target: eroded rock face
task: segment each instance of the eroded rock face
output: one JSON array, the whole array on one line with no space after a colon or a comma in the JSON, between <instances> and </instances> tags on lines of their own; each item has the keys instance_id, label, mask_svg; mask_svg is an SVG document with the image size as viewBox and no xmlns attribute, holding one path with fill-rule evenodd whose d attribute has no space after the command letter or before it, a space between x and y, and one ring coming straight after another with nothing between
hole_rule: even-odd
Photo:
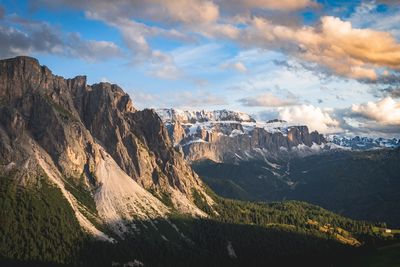
<instances>
[{"instance_id":1,"label":"eroded rock face","mask_svg":"<svg viewBox=\"0 0 400 267\"><path fill-rule=\"evenodd\" d=\"M106 83L87 85L85 75L69 79L54 75L47 67L41 66L37 60L29 57L18 57L0 61L0 168L3 173L18 172L22 180L34 179L35 175L45 168L56 178L77 184L83 182L86 187L94 192L105 186L104 179L114 179L112 171L100 181L97 174L100 167L106 170L114 170L121 179L128 177L145 189L152 191L154 195L168 195L175 208L181 211L199 215L205 215L194 205L192 193L195 189L209 199L203 190L203 186L198 177L186 163L181 153L173 147L166 128L156 113L151 110L138 111L133 106L130 97L119 86ZM150 203L150 210L160 210L155 216L163 216L170 209L155 198L143 203ZM104 162L108 154L111 158L110 163L104 168ZM130 193L125 191L125 198L130 200ZM108 189L107 194L112 194L113 187ZM117 166L106 167L115 161ZM140 191L141 196L151 196ZM143 208L143 213L146 213L147 208Z\"/></svg>"},{"instance_id":2,"label":"eroded rock face","mask_svg":"<svg viewBox=\"0 0 400 267\"><path fill-rule=\"evenodd\" d=\"M168 191L170 187L190 196L192 187L201 185L198 178L182 159L182 155L173 148L167 130L160 119L154 111L150 110L136 111L133 107L130 98L118 86L105 83L101 83L90 86L81 87L74 99L75 106L85 126L95 139L99 141L106 150L113 157L123 170L145 188L164 191Z\"/></svg>"},{"instance_id":3,"label":"eroded rock face","mask_svg":"<svg viewBox=\"0 0 400 267\"><path fill-rule=\"evenodd\" d=\"M166 124L169 134L174 141L174 145L181 147L184 152L186 159L193 161L208 159L219 162L235 159L243 159L255 157L262 157L269 156L276 157L284 154L309 152L314 149L322 147L327 142L323 136L316 131L309 133L307 126L293 126L281 120L274 120L266 122L257 122L247 114L230 111L183 111L171 109L161 109L156 111Z\"/></svg>"}]
</instances>

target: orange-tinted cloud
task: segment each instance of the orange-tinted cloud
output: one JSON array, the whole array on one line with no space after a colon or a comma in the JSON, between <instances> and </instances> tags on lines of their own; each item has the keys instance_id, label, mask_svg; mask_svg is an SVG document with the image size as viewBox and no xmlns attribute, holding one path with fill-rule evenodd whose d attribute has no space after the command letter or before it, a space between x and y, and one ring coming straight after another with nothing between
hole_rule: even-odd
<instances>
[{"instance_id":1,"label":"orange-tinted cloud","mask_svg":"<svg viewBox=\"0 0 400 267\"><path fill-rule=\"evenodd\" d=\"M149 2L153 2L159 4L160 13L165 12L175 21L180 21L186 23L197 23L212 22L217 20L219 16L219 8L214 2L205 0L152 0Z\"/></svg>"},{"instance_id":2,"label":"orange-tinted cloud","mask_svg":"<svg viewBox=\"0 0 400 267\"><path fill-rule=\"evenodd\" d=\"M244 11L250 9L264 9L286 11L291 11L303 9L309 7L316 7L319 5L313 0L278 0L280 1L274 0L218 0L215 2L225 9L231 9L237 11Z\"/></svg>"},{"instance_id":3,"label":"orange-tinted cloud","mask_svg":"<svg viewBox=\"0 0 400 267\"><path fill-rule=\"evenodd\" d=\"M168 38L177 38L182 39L200 35L210 39L227 39L239 42L242 46L271 49L316 64L318 68L341 76L358 79L379 80L381 74L385 69L400 70L400 45L390 33L386 32L363 28L355 28L351 23L335 17L329 16L321 17L319 24L314 26L301 26L296 23L272 22L278 20L264 18L272 14L279 14L286 18L281 12L257 12L256 9L286 11L295 16L296 10L319 6L315 0L155 0L140 1L122 0L109 1L103 0L90 0L86 1L72 0L40 0L39 2L54 7L63 4L70 6L84 8L87 14L97 14L89 17L98 19L118 28L122 33L128 47L132 48L136 54L143 54L152 58L151 48L147 40L153 36L163 35ZM154 25L150 27L140 20L160 22L163 26Z\"/></svg>"},{"instance_id":4,"label":"orange-tinted cloud","mask_svg":"<svg viewBox=\"0 0 400 267\"><path fill-rule=\"evenodd\" d=\"M250 25L241 36L241 42L246 45L253 45L273 49L278 49L305 60L317 63L333 71L334 73L351 78L377 80L377 68L388 68L398 70L400 69L400 45L391 34L367 29L361 29L353 28L350 22L342 21L341 19L329 16L321 17L320 25L315 27L307 26L296 28L285 26L272 24L268 20L257 17L253 18Z\"/></svg>"}]
</instances>

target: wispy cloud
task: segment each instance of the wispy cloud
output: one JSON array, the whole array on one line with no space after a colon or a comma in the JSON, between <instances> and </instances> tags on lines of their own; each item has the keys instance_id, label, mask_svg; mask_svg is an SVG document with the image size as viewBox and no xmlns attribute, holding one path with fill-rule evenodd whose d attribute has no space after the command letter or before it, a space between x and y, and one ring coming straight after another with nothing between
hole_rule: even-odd
<instances>
[{"instance_id":1,"label":"wispy cloud","mask_svg":"<svg viewBox=\"0 0 400 267\"><path fill-rule=\"evenodd\" d=\"M355 27L370 28L381 31L385 31L390 33L398 39L400 36L400 29L397 27L400 23L400 18L398 14L400 10L400 6L398 1L395 0L391 1L361 1L360 5L356 7L355 12L350 15L349 19ZM382 12L379 12L378 8L380 4L390 5L390 10L383 15Z\"/></svg>"},{"instance_id":2,"label":"wispy cloud","mask_svg":"<svg viewBox=\"0 0 400 267\"><path fill-rule=\"evenodd\" d=\"M238 100L243 106L254 107L278 107L289 106L297 104L298 99L294 97L290 97L285 99L282 99L268 92L263 94L244 98Z\"/></svg>"},{"instance_id":3,"label":"wispy cloud","mask_svg":"<svg viewBox=\"0 0 400 267\"><path fill-rule=\"evenodd\" d=\"M217 107L223 106L228 104L225 98L219 95L213 93L207 90L182 90L175 92L166 92L156 93L146 92L139 90L133 90L133 96L134 102L140 103L139 107L166 108L170 108L172 107L185 109L208 108Z\"/></svg>"},{"instance_id":4,"label":"wispy cloud","mask_svg":"<svg viewBox=\"0 0 400 267\"><path fill-rule=\"evenodd\" d=\"M243 73L247 71L247 69L245 65L241 62L238 61L234 62L228 62L221 65L222 68L225 69L229 69L238 71Z\"/></svg>"},{"instance_id":5,"label":"wispy cloud","mask_svg":"<svg viewBox=\"0 0 400 267\"><path fill-rule=\"evenodd\" d=\"M176 107L188 109L199 108L208 108L211 106L222 106L227 104L226 100L221 96L212 93L206 90L190 91L183 91L175 93L166 101L164 101L164 105L170 107Z\"/></svg>"},{"instance_id":6,"label":"wispy cloud","mask_svg":"<svg viewBox=\"0 0 400 267\"><path fill-rule=\"evenodd\" d=\"M69 56L83 59L89 61L99 61L122 56L123 52L115 43L108 41L86 40L82 39L78 33L70 33L66 34L48 24L43 22L23 19L14 15L9 17L5 17L2 25L0 25L0 57L10 57L18 55L28 55L35 53L54 54L64 56Z\"/></svg>"}]
</instances>

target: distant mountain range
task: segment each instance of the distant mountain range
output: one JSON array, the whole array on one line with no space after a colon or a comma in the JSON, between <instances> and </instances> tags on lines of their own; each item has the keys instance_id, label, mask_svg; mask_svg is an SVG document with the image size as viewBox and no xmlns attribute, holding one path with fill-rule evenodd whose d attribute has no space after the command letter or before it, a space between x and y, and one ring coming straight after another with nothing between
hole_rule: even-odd
<instances>
[{"instance_id":1,"label":"distant mountain range","mask_svg":"<svg viewBox=\"0 0 400 267\"><path fill-rule=\"evenodd\" d=\"M290 199L310 202L352 218L388 222L393 226L400 227L400 206L396 203L400 202L400 171L399 166L400 140L395 138L391 139L360 137L351 137L332 135L325 136L315 132L310 133L306 125L293 125L281 120L257 121L247 114L224 110L218 111L183 111L171 109L163 109L156 111L163 120L175 145L181 149L196 171L211 188L222 196L244 200L271 201Z\"/></svg>"},{"instance_id":2,"label":"distant mountain range","mask_svg":"<svg viewBox=\"0 0 400 267\"><path fill-rule=\"evenodd\" d=\"M327 142L323 136L315 131L310 133L307 126L303 126L291 125L284 121L274 120L266 122L257 121L247 114L225 110L215 111L183 111L171 109L155 110L164 122L168 130L170 137L174 144L182 149L186 158L190 161L194 161L204 159L209 159L218 162L236 159L272 157L286 155L292 151L301 154L308 153L312 153L316 150L324 149Z\"/></svg>"},{"instance_id":3,"label":"distant mountain range","mask_svg":"<svg viewBox=\"0 0 400 267\"><path fill-rule=\"evenodd\" d=\"M380 137L376 138L364 137L357 136L353 137L339 136L329 136L327 139L331 142L341 147L350 148L353 150L368 150L384 148L395 148L400 147L400 139L395 138L389 139L384 138Z\"/></svg>"},{"instance_id":4,"label":"distant mountain range","mask_svg":"<svg viewBox=\"0 0 400 267\"><path fill-rule=\"evenodd\" d=\"M316 131L310 133L307 125L295 125L282 120L257 121L249 115L241 112L222 110L207 111L203 110L185 111L177 109L156 109L157 113L165 123L171 138L175 145L182 147L187 159L193 161L203 159L210 159L218 162L233 158L270 157L285 156L289 154L302 156L332 150L367 150L383 148L393 148L400 147L400 139L371 138L358 136L350 137L335 135L324 136Z\"/></svg>"}]
</instances>

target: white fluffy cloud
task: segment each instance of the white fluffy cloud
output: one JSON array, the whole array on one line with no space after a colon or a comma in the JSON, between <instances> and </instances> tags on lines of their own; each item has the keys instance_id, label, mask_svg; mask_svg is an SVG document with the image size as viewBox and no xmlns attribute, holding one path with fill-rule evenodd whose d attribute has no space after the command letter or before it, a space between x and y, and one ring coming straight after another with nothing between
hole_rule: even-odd
<instances>
[{"instance_id":1,"label":"white fluffy cloud","mask_svg":"<svg viewBox=\"0 0 400 267\"><path fill-rule=\"evenodd\" d=\"M380 100L376 102L369 102L365 104L352 104L351 111L355 114L377 122L384 125L400 125L400 101L397 101L390 97L385 98Z\"/></svg>"},{"instance_id":2,"label":"white fluffy cloud","mask_svg":"<svg viewBox=\"0 0 400 267\"><path fill-rule=\"evenodd\" d=\"M331 112L312 105L301 105L297 106L281 108L278 110L280 119L287 121L290 123L306 125L308 126L310 130L316 130L319 132L324 134L341 132L342 131L337 120L332 117Z\"/></svg>"},{"instance_id":3,"label":"white fluffy cloud","mask_svg":"<svg viewBox=\"0 0 400 267\"><path fill-rule=\"evenodd\" d=\"M221 67L224 69L230 69L238 71L243 73L247 71L247 69L245 65L241 62L238 61L234 62L230 62L222 65Z\"/></svg>"}]
</instances>

